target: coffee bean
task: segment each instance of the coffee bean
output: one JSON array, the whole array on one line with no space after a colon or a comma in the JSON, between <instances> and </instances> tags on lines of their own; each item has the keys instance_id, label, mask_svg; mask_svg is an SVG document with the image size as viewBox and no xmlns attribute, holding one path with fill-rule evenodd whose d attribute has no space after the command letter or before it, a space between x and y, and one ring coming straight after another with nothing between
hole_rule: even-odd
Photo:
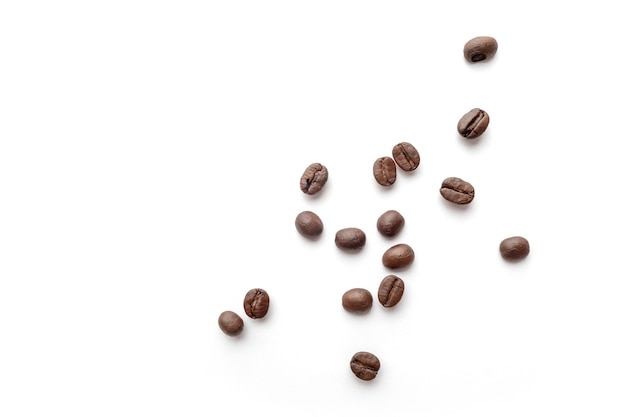
<instances>
[{"instance_id":1,"label":"coffee bean","mask_svg":"<svg viewBox=\"0 0 626 417\"><path fill-rule=\"evenodd\" d=\"M468 139L474 139L482 135L486 130L489 124L490 119L487 112L479 108L474 108L467 113L458 121L457 130L460 135Z\"/></svg>"},{"instance_id":2,"label":"coffee bean","mask_svg":"<svg viewBox=\"0 0 626 417\"><path fill-rule=\"evenodd\" d=\"M354 313L364 313L368 312L371 308L373 303L373 298L371 293L367 289L361 288L354 288L345 292L342 297L342 305L345 310Z\"/></svg>"},{"instance_id":3,"label":"coffee bean","mask_svg":"<svg viewBox=\"0 0 626 417\"><path fill-rule=\"evenodd\" d=\"M241 317L232 311L225 311L220 314L218 320L218 324L220 328L226 335L231 336L237 336L242 332L244 327L244 323Z\"/></svg>"},{"instance_id":4,"label":"coffee bean","mask_svg":"<svg viewBox=\"0 0 626 417\"><path fill-rule=\"evenodd\" d=\"M335 239L336 246L341 249L346 250L356 250L360 249L365 246L366 240L366 235L362 230L358 228L351 227L342 229L336 232Z\"/></svg>"},{"instance_id":5,"label":"coffee bean","mask_svg":"<svg viewBox=\"0 0 626 417\"><path fill-rule=\"evenodd\" d=\"M460 205L467 204L473 201L475 193L474 188L471 184L457 177L450 177L445 179L442 183L440 190L441 195L448 201Z\"/></svg>"},{"instance_id":6,"label":"coffee bean","mask_svg":"<svg viewBox=\"0 0 626 417\"><path fill-rule=\"evenodd\" d=\"M530 249L529 241L525 238L520 236L514 236L505 239L501 242L499 247L500 253L503 258L507 260L519 260L524 258L528 256Z\"/></svg>"},{"instance_id":7,"label":"coffee bean","mask_svg":"<svg viewBox=\"0 0 626 417\"><path fill-rule=\"evenodd\" d=\"M245 296L243 304L245 313L252 319L256 319L263 318L267 313L269 309L270 299L268 294L265 290L258 288L249 290Z\"/></svg>"},{"instance_id":8,"label":"coffee bean","mask_svg":"<svg viewBox=\"0 0 626 417\"><path fill-rule=\"evenodd\" d=\"M479 36L481 37L476 37L468 41L464 46L463 53L466 60L473 63L483 61L492 58L496 54L498 47L497 41L493 37L485 36Z\"/></svg>"},{"instance_id":9,"label":"coffee bean","mask_svg":"<svg viewBox=\"0 0 626 417\"><path fill-rule=\"evenodd\" d=\"M388 237L392 237L396 235L400 232L403 227L405 223L405 219L398 211L394 210L388 210L379 217L377 221L377 228L380 233L384 236Z\"/></svg>"},{"instance_id":10,"label":"coffee bean","mask_svg":"<svg viewBox=\"0 0 626 417\"><path fill-rule=\"evenodd\" d=\"M398 304L402 297L404 292L404 281L399 277L395 275L387 275L381 282L379 287L378 294L378 300L384 307L388 308L393 307Z\"/></svg>"},{"instance_id":11,"label":"coffee bean","mask_svg":"<svg viewBox=\"0 0 626 417\"><path fill-rule=\"evenodd\" d=\"M397 175L396 169L396 165L394 161L391 157L386 156L377 159L374 163L373 168L373 174L375 179L380 185L385 187L393 185L395 183Z\"/></svg>"},{"instance_id":12,"label":"coffee bean","mask_svg":"<svg viewBox=\"0 0 626 417\"><path fill-rule=\"evenodd\" d=\"M394 146L392 150L392 154L394 159L396 163L402 170L407 171L413 171L419 166L420 162L420 156L417 150L411 143L405 142L401 142Z\"/></svg>"},{"instance_id":13,"label":"coffee bean","mask_svg":"<svg viewBox=\"0 0 626 417\"><path fill-rule=\"evenodd\" d=\"M414 261L415 255L413 249L409 245L405 244L398 244L391 247L385 251L382 257L382 262L385 267L392 269L396 269L403 268L408 266Z\"/></svg>"},{"instance_id":14,"label":"coffee bean","mask_svg":"<svg viewBox=\"0 0 626 417\"><path fill-rule=\"evenodd\" d=\"M357 352L352 357L350 363L350 367L355 376L362 380L369 381L374 379L377 375L380 369L380 361L374 354L367 352Z\"/></svg>"},{"instance_id":15,"label":"coffee bean","mask_svg":"<svg viewBox=\"0 0 626 417\"><path fill-rule=\"evenodd\" d=\"M323 231L323 223L319 216L315 213L311 211L303 211L296 216L295 222L295 226L297 230L301 235L310 239L317 238Z\"/></svg>"},{"instance_id":16,"label":"coffee bean","mask_svg":"<svg viewBox=\"0 0 626 417\"><path fill-rule=\"evenodd\" d=\"M315 194L322 190L327 181L328 177L328 172L327 168L323 165L319 163L313 163L307 167L302 176L300 180L300 187L302 191L306 194L311 195Z\"/></svg>"}]
</instances>

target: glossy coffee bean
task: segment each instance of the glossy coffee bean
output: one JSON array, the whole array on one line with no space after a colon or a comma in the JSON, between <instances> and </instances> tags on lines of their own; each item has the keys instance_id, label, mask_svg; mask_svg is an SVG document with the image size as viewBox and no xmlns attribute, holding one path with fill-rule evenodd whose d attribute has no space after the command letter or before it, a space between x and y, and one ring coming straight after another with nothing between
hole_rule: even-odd
<instances>
[{"instance_id":1,"label":"glossy coffee bean","mask_svg":"<svg viewBox=\"0 0 626 417\"><path fill-rule=\"evenodd\" d=\"M405 221L404 217L396 210L388 210L380 216L377 221L377 230L384 236L389 237L393 237L397 235L402 229L404 227Z\"/></svg>"},{"instance_id":2,"label":"glossy coffee bean","mask_svg":"<svg viewBox=\"0 0 626 417\"><path fill-rule=\"evenodd\" d=\"M403 244L398 244L391 247L385 251L382 257L382 262L385 267L392 269L397 269L406 267L410 265L414 261L415 257L413 249L409 245L401 243Z\"/></svg>"},{"instance_id":3,"label":"glossy coffee bean","mask_svg":"<svg viewBox=\"0 0 626 417\"><path fill-rule=\"evenodd\" d=\"M386 156L377 159L374 163L373 168L373 173L374 177L379 185L387 187L392 185L395 183L397 176L396 164L391 157Z\"/></svg>"},{"instance_id":4,"label":"glossy coffee bean","mask_svg":"<svg viewBox=\"0 0 626 417\"><path fill-rule=\"evenodd\" d=\"M413 171L419 166L420 162L420 156L417 150L411 143L405 142L401 142L394 146L392 150L392 154L394 159L396 163L402 170L407 171Z\"/></svg>"},{"instance_id":5,"label":"glossy coffee bean","mask_svg":"<svg viewBox=\"0 0 626 417\"><path fill-rule=\"evenodd\" d=\"M404 281L399 277L395 275L387 275L381 282L379 287L378 294L378 300L384 307L389 308L393 307L399 303L403 295L404 291Z\"/></svg>"},{"instance_id":6,"label":"glossy coffee bean","mask_svg":"<svg viewBox=\"0 0 626 417\"><path fill-rule=\"evenodd\" d=\"M496 53L498 48L498 44L495 38L487 36L479 36L468 41L464 46L463 53L466 60L473 63L491 59Z\"/></svg>"},{"instance_id":7,"label":"glossy coffee bean","mask_svg":"<svg viewBox=\"0 0 626 417\"><path fill-rule=\"evenodd\" d=\"M530 249L529 241L525 238L520 236L514 236L505 239L501 242L499 247L500 253L503 258L507 260L519 260L524 258L528 256Z\"/></svg>"},{"instance_id":8,"label":"glossy coffee bean","mask_svg":"<svg viewBox=\"0 0 626 417\"><path fill-rule=\"evenodd\" d=\"M313 163L306 168L300 180L300 188L302 192L309 195L313 195L317 193L322 190L328 179L328 172L327 168L323 165L319 163Z\"/></svg>"},{"instance_id":9,"label":"glossy coffee bean","mask_svg":"<svg viewBox=\"0 0 626 417\"><path fill-rule=\"evenodd\" d=\"M220 328L226 335L231 336L236 336L242 333L244 327L244 323L241 317L232 311L225 311L220 314L218 320L218 324Z\"/></svg>"},{"instance_id":10,"label":"glossy coffee bean","mask_svg":"<svg viewBox=\"0 0 626 417\"><path fill-rule=\"evenodd\" d=\"M373 297L371 293L366 289L362 288L354 288L345 292L342 297L342 305L345 310L349 312L356 313L364 313L368 312L371 308L373 303Z\"/></svg>"},{"instance_id":11,"label":"glossy coffee bean","mask_svg":"<svg viewBox=\"0 0 626 417\"><path fill-rule=\"evenodd\" d=\"M358 228L351 227L342 229L336 232L335 239L335 243L338 248L345 250L356 250L360 249L365 246L366 240L366 235L362 230Z\"/></svg>"},{"instance_id":12,"label":"glossy coffee bean","mask_svg":"<svg viewBox=\"0 0 626 417\"><path fill-rule=\"evenodd\" d=\"M378 357L371 353L367 352L357 352L352 357L350 363L350 368L356 377L362 380L369 381L374 379L378 374L381 365Z\"/></svg>"},{"instance_id":13,"label":"glossy coffee bean","mask_svg":"<svg viewBox=\"0 0 626 417\"><path fill-rule=\"evenodd\" d=\"M479 108L474 108L461 117L457 124L457 130L460 135L468 139L475 139L482 135L486 130L489 124L490 119L487 112Z\"/></svg>"},{"instance_id":14,"label":"glossy coffee bean","mask_svg":"<svg viewBox=\"0 0 626 417\"><path fill-rule=\"evenodd\" d=\"M462 205L471 203L474 199L475 193L474 187L469 183L457 177L450 177L443 180L440 190L440 194L448 201L455 204Z\"/></svg>"},{"instance_id":15,"label":"glossy coffee bean","mask_svg":"<svg viewBox=\"0 0 626 417\"><path fill-rule=\"evenodd\" d=\"M255 288L248 291L244 298L243 304L246 315L253 319L259 319L264 317L268 312L270 303L270 299L268 293L264 290L259 288Z\"/></svg>"},{"instance_id":16,"label":"glossy coffee bean","mask_svg":"<svg viewBox=\"0 0 626 417\"><path fill-rule=\"evenodd\" d=\"M322 234L323 230L323 223L319 216L315 213L311 211L303 211L296 216L295 222L295 226L297 230L301 235L310 239L316 238Z\"/></svg>"}]
</instances>

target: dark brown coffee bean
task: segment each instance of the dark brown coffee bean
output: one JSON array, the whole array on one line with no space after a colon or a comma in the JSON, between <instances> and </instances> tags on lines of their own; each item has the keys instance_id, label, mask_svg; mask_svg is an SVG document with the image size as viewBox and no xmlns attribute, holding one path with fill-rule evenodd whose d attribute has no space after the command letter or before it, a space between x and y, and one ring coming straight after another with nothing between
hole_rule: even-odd
<instances>
[{"instance_id":1,"label":"dark brown coffee bean","mask_svg":"<svg viewBox=\"0 0 626 417\"><path fill-rule=\"evenodd\" d=\"M336 232L335 239L336 246L341 249L346 250L356 250L360 249L365 246L366 240L366 235L361 229L352 227L342 229Z\"/></svg>"},{"instance_id":2,"label":"dark brown coffee bean","mask_svg":"<svg viewBox=\"0 0 626 417\"><path fill-rule=\"evenodd\" d=\"M487 112L479 108L474 108L467 113L458 121L457 130L460 135L468 139L474 139L482 135L486 130L489 124L490 119Z\"/></svg>"},{"instance_id":3,"label":"dark brown coffee bean","mask_svg":"<svg viewBox=\"0 0 626 417\"><path fill-rule=\"evenodd\" d=\"M323 223L318 215L311 211L303 211L296 216L295 222L295 226L298 232L303 236L311 239L319 236L323 231Z\"/></svg>"},{"instance_id":4,"label":"dark brown coffee bean","mask_svg":"<svg viewBox=\"0 0 626 417\"><path fill-rule=\"evenodd\" d=\"M327 168L323 165L319 163L313 163L307 167L302 176L300 180L300 187L302 191L306 194L311 195L318 193L323 188L327 181L328 177L328 172Z\"/></svg>"},{"instance_id":5,"label":"dark brown coffee bean","mask_svg":"<svg viewBox=\"0 0 626 417\"><path fill-rule=\"evenodd\" d=\"M231 336L237 336L242 332L244 327L244 323L241 317L232 311L225 311L220 314L218 320L218 324L220 328L226 335Z\"/></svg>"},{"instance_id":6,"label":"dark brown coffee bean","mask_svg":"<svg viewBox=\"0 0 626 417\"><path fill-rule=\"evenodd\" d=\"M391 157L386 156L377 159L374 163L373 168L373 174L375 179L380 185L385 187L390 186L394 184L397 176L396 165L394 161Z\"/></svg>"},{"instance_id":7,"label":"dark brown coffee bean","mask_svg":"<svg viewBox=\"0 0 626 417\"><path fill-rule=\"evenodd\" d=\"M384 307L388 308L393 307L398 304L402 297L404 292L404 281L399 277L395 275L388 275L381 281L378 292L378 300Z\"/></svg>"},{"instance_id":8,"label":"dark brown coffee bean","mask_svg":"<svg viewBox=\"0 0 626 417\"><path fill-rule=\"evenodd\" d=\"M519 260L524 258L528 256L530 249L529 241L525 238L520 236L514 236L505 239L501 242L499 247L500 253L503 258L507 260Z\"/></svg>"},{"instance_id":9,"label":"dark brown coffee bean","mask_svg":"<svg viewBox=\"0 0 626 417\"><path fill-rule=\"evenodd\" d=\"M369 381L374 379L377 375L380 369L380 361L374 354L367 352L357 352L352 357L350 363L350 367L355 376L362 380Z\"/></svg>"},{"instance_id":10,"label":"dark brown coffee bean","mask_svg":"<svg viewBox=\"0 0 626 417\"><path fill-rule=\"evenodd\" d=\"M385 251L382 257L382 262L385 267L392 269L396 269L403 268L408 266L414 261L415 255L413 249L409 245L405 244L398 244L391 247Z\"/></svg>"},{"instance_id":11,"label":"dark brown coffee bean","mask_svg":"<svg viewBox=\"0 0 626 417\"><path fill-rule=\"evenodd\" d=\"M355 288L345 292L342 297L342 305L345 310L354 313L364 313L368 312L371 308L373 303L373 298L371 293L367 289L361 288Z\"/></svg>"},{"instance_id":12,"label":"dark brown coffee bean","mask_svg":"<svg viewBox=\"0 0 626 417\"><path fill-rule=\"evenodd\" d=\"M392 150L392 154L394 159L396 163L402 170L407 171L413 171L419 166L420 162L420 156L417 150L411 143L405 142L401 142L394 146Z\"/></svg>"},{"instance_id":13,"label":"dark brown coffee bean","mask_svg":"<svg viewBox=\"0 0 626 417\"><path fill-rule=\"evenodd\" d=\"M497 41L493 37L485 36L479 36L481 37L476 37L468 41L464 46L463 53L466 60L473 63L490 59L496 54L498 47Z\"/></svg>"},{"instance_id":14,"label":"dark brown coffee bean","mask_svg":"<svg viewBox=\"0 0 626 417\"><path fill-rule=\"evenodd\" d=\"M379 217L377 221L377 228L380 233L384 236L388 237L392 237L396 235L400 232L403 227L405 223L405 219L398 211L394 210L388 210Z\"/></svg>"},{"instance_id":15,"label":"dark brown coffee bean","mask_svg":"<svg viewBox=\"0 0 626 417\"><path fill-rule=\"evenodd\" d=\"M255 319L263 318L267 313L269 309L270 301L268 293L264 290L259 288L255 288L248 291L244 299L244 311L250 318Z\"/></svg>"},{"instance_id":16,"label":"dark brown coffee bean","mask_svg":"<svg viewBox=\"0 0 626 417\"><path fill-rule=\"evenodd\" d=\"M469 183L457 177L450 177L445 179L442 183L440 190L441 195L448 201L460 205L467 204L473 201L475 194L474 187Z\"/></svg>"}]
</instances>

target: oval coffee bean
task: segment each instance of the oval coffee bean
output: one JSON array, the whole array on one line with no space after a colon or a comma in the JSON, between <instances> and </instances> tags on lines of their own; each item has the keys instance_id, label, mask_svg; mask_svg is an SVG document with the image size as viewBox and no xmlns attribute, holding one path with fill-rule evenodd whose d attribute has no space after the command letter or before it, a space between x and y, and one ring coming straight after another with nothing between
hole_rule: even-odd
<instances>
[{"instance_id":1,"label":"oval coffee bean","mask_svg":"<svg viewBox=\"0 0 626 417\"><path fill-rule=\"evenodd\" d=\"M269 309L270 299L268 293L264 290L259 288L255 288L247 292L244 299L244 311L250 318L255 319L263 318L267 313Z\"/></svg>"},{"instance_id":2,"label":"oval coffee bean","mask_svg":"<svg viewBox=\"0 0 626 417\"><path fill-rule=\"evenodd\" d=\"M469 183L457 177L449 177L443 181L440 189L440 193L447 201L461 205L470 203L474 199L475 191L473 186Z\"/></svg>"},{"instance_id":3,"label":"oval coffee bean","mask_svg":"<svg viewBox=\"0 0 626 417\"><path fill-rule=\"evenodd\" d=\"M361 288L355 288L345 292L342 297L342 305L345 310L354 313L364 313L368 312L371 308L373 303L373 298L371 293L367 289Z\"/></svg>"},{"instance_id":4,"label":"oval coffee bean","mask_svg":"<svg viewBox=\"0 0 626 417\"><path fill-rule=\"evenodd\" d=\"M526 238L519 236L514 236L505 239L501 242L499 247L500 253L503 258L507 260L519 260L524 258L529 255L530 247L529 243Z\"/></svg>"},{"instance_id":5,"label":"oval coffee bean","mask_svg":"<svg viewBox=\"0 0 626 417\"><path fill-rule=\"evenodd\" d=\"M300 187L302 191L306 194L311 195L318 193L324 186L327 181L328 177L328 172L327 168L323 165L319 163L313 163L307 167L300 179Z\"/></svg>"},{"instance_id":6,"label":"oval coffee bean","mask_svg":"<svg viewBox=\"0 0 626 417\"><path fill-rule=\"evenodd\" d=\"M405 219L398 211L394 210L388 210L379 217L377 221L377 228L380 233L384 236L388 237L392 237L396 235L400 232L403 227L405 223Z\"/></svg>"},{"instance_id":7,"label":"oval coffee bean","mask_svg":"<svg viewBox=\"0 0 626 417\"><path fill-rule=\"evenodd\" d=\"M401 142L394 146L392 150L392 154L394 159L396 163L402 170L407 171L413 171L419 166L420 162L420 156L416 148L411 144L407 142Z\"/></svg>"},{"instance_id":8,"label":"oval coffee bean","mask_svg":"<svg viewBox=\"0 0 626 417\"><path fill-rule=\"evenodd\" d=\"M384 307L388 308L393 307L398 304L402 297L404 292L404 281L396 275L388 275L381 281L378 292L378 300Z\"/></svg>"},{"instance_id":9,"label":"oval coffee bean","mask_svg":"<svg viewBox=\"0 0 626 417\"><path fill-rule=\"evenodd\" d=\"M365 246L366 240L366 236L364 232L360 229L351 227L342 229L336 232L335 239L336 246L341 249L346 250L356 250L360 249Z\"/></svg>"},{"instance_id":10,"label":"oval coffee bean","mask_svg":"<svg viewBox=\"0 0 626 417\"><path fill-rule=\"evenodd\" d=\"M492 58L496 54L498 47L497 41L493 37L485 36L479 36L468 41L464 46L463 52L466 60L473 63L483 61Z\"/></svg>"},{"instance_id":11,"label":"oval coffee bean","mask_svg":"<svg viewBox=\"0 0 626 417\"><path fill-rule=\"evenodd\" d=\"M458 121L457 130L460 135L468 139L474 139L482 135L486 130L489 124L490 119L487 112L479 108L474 108L467 113Z\"/></svg>"},{"instance_id":12,"label":"oval coffee bean","mask_svg":"<svg viewBox=\"0 0 626 417\"><path fill-rule=\"evenodd\" d=\"M218 320L218 324L220 328L226 335L231 336L237 336L242 332L244 327L244 323L241 317L232 311L225 311L220 314Z\"/></svg>"},{"instance_id":13,"label":"oval coffee bean","mask_svg":"<svg viewBox=\"0 0 626 417\"><path fill-rule=\"evenodd\" d=\"M319 216L315 213L311 211L303 211L296 216L295 222L295 226L298 232L303 236L311 239L319 236L323 231L323 223Z\"/></svg>"},{"instance_id":14,"label":"oval coffee bean","mask_svg":"<svg viewBox=\"0 0 626 417\"><path fill-rule=\"evenodd\" d=\"M362 380L369 381L375 378L380 369L380 361L374 354L367 352L357 352L352 357L350 363L350 367L355 376Z\"/></svg>"},{"instance_id":15,"label":"oval coffee bean","mask_svg":"<svg viewBox=\"0 0 626 417\"><path fill-rule=\"evenodd\" d=\"M382 257L382 262L384 266L388 268L393 269L403 268L408 266L414 261L415 255L413 249L409 245L405 244L398 244L391 247L385 251Z\"/></svg>"},{"instance_id":16,"label":"oval coffee bean","mask_svg":"<svg viewBox=\"0 0 626 417\"><path fill-rule=\"evenodd\" d=\"M385 156L377 159L374 163L373 168L373 174L375 179L380 185L385 187L393 185L395 183L397 175L396 169L396 165L393 159L390 157Z\"/></svg>"}]
</instances>

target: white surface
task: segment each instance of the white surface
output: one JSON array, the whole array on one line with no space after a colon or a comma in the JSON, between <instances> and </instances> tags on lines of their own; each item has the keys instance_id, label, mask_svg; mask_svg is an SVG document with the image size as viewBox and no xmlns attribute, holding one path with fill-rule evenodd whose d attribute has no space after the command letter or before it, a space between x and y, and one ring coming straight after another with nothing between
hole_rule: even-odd
<instances>
[{"instance_id":1,"label":"white surface","mask_svg":"<svg viewBox=\"0 0 626 417\"><path fill-rule=\"evenodd\" d=\"M589 5L527 1L518 6L496 1L403 2L343 1L128 1L96 2L4 1L0 9L0 416L135 416L292 415L555 416L626 416L624 225L621 186L624 176L624 27L618 2L596 1ZM357 317L342 311L342 292L356 286L375 291L387 271L379 261L384 249L401 241L413 246L417 261L401 274L406 284L405 298L390 312L376 303L369 314ZM423 159L414 175L401 173L392 189L382 190L371 177L372 163L402 140L415 144ZM476 186L476 200L463 210L450 207L438 194L439 183L447 176L459 176ZM455 122L472 107L483 107L492 116L488 132L472 145L458 136ZM491 62L470 66L462 57L463 43L477 35L495 36L500 48ZM376 353L383 364L377 379L368 384L357 380L347 367L351 355L360 349ZM301 194L298 183L305 166L320 161L329 168L330 180L318 199ZM518 234L529 238L532 253L524 262L511 265L500 260L497 247L503 238ZM243 314L243 295L254 286L268 290L272 307L266 319L253 321ZM347 255L334 247L334 231L351 226L363 228L369 240L361 254ZM298 235L292 222L301 210L317 211L326 225L322 239L311 243ZM403 213L407 225L397 239L383 239L375 230L376 217L389 208ZM216 319L223 310L236 310L245 320L244 334L233 340L220 332Z\"/></svg>"}]
</instances>

